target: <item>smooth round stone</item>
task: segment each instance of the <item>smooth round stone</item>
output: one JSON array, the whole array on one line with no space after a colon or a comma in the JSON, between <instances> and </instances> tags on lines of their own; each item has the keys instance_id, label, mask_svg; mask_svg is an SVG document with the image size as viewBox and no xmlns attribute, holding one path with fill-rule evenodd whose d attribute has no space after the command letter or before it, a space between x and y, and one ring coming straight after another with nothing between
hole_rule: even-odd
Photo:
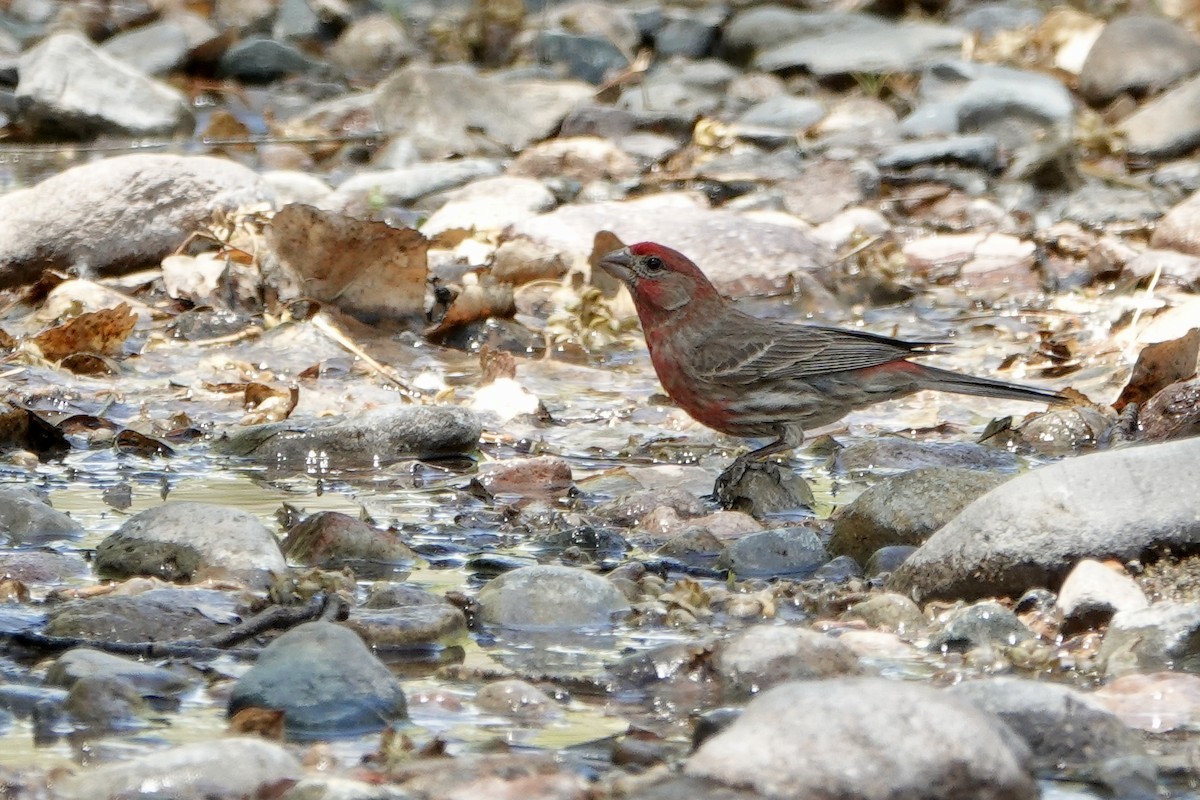
<instances>
[{"instance_id":1,"label":"smooth round stone","mask_svg":"<svg viewBox=\"0 0 1200 800\"><path fill-rule=\"evenodd\" d=\"M881 593L872 595L861 601L850 606L840 617L844 620L861 620L872 628L894 631L899 634L910 634L927 626L928 622L917 605L908 597L895 593Z\"/></svg>"},{"instance_id":2,"label":"smooth round stone","mask_svg":"<svg viewBox=\"0 0 1200 800\"><path fill-rule=\"evenodd\" d=\"M234 684L227 711L231 717L247 707L283 710L287 737L295 739L306 739L356 736L380 730L393 721L404 719L407 715L405 697L399 681L352 630L333 623L319 621L302 624L281 635L263 650L254 666Z\"/></svg>"},{"instance_id":3,"label":"smooth round stone","mask_svg":"<svg viewBox=\"0 0 1200 800\"><path fill-rule=\"evenodd\" d=\"M718 647L714 664L727 689L735 694L746 695L792 680L805 680L857 674L861 671L857 657L847 648L832 637L803 628L770 624L760 624L749 628Z\"/></svg>"},{"instance_id":4,"label":"smooth round stone","mask_svg":"<svg viewBox=\"0 0 1200 800\"><path fill-rule=\"evenodd\" d=\"M66 514L54 509L33 489L22 486L0 487L0 537L4 537L9 544L27 546L65 539L77 539L85 533L81 525Z\"/></svg>"},{"instance_id":5,"label":"smooth round stone","mask_svg":"<svg viewBox=\"0 0 1200 800\"><path fill-rule=\"evenodd\" d=\"M50 635L113 642L131 642L172 641L182 639L203 639L221 631L225 626L239 621L237 600L233 595L213 590L163 588L129 596L105 596L67 601L51 610L45 632Z\"/></svg>"},{"instance_id":6,"label":"smooth round stone","mask_svg":"<svg viewBox=\"0 0 1200 800\"><path fill-rule=\"evenodd\" d=\"M492 681L480 688L476 694L475 701L476 706L485 712L520 718L543 718L554 714L557 710L557 704L540 689L525 681L514 679Z\"/></svg>"},{"instance_id":7,"label":"smooth round stone","mask_svg":"<svg viewBox=\"0 0 1200 800\"><path fill-rule=\"evenodd\" d=\"M127 682L143 694L161 697L181 694L194 686L195 681L173 671L134 660L80 646L63 654L48 668L45 679L47 684L54 686L70 687L80 680L92 676L114 677Z\"/></svg>"},{"instance_id":8,"label":"smooth round stone","mask_svg":"<svg viewBox=\"0 0 1200 800\"><path fill-rule=\"evenodd\" d=\"M372 647L396 649L425 649L450 646L460 644L467 636L467 624L464 612L440 596L411 587L387 584L374 586L365 605L355 609L343 624L357 633Z\"/></svg>"},{"instance_id":9,"label":"smooth round stone","mask_svg":"<svg viewBox=\"0 0 1200 800\"><path fill-rule=\"evenodd\" d=\"M977 647L988 646L999 646L1010 647L1034 638L1033 632L1009 609L994 601L982 601L957 611L944 624L942 630L931 637L930 648L963 652Z\"/></svg>"},{"instance_id":10,"label":"smooth round stone","mask_svg":"<svg viewBox=\"0 0 1200 800\"><path fill-rule=\"evenodd\" d=\"M807 578L830 559L819 536L813 531L806 528L779 528L749 534L730 543L718 561L718 567L732 570L739 578L754 577L778 577L782 576Z\"/></svg>"},{"instance_id":11,"label":"smooth round stone","mask_svg":"<svg viewBox=\"0 0 1200 800\"><path fill-rule=\"evenodd\" d=\"M535 565L504 573L484 586L478 596L482 621L510 628L569 628L583 626L605 627L611 624L615 616L629 611L628 601L613 583L602 577L578 568L546 565Z\"/></svg>"},{"instance_id":12,"label":"smooth round stone","mask_svg":"<svg viewBox=\"0 0 1200 800\"><path fill-rule=\"evenodd\" d=\"M864 568L865 577L872 578L893 572L918 549L912 545L889 545L876 550L869 558Z\"/></svg>"},{"instance_id":13,"label":"smooth round stone","mask_svg":"<svg viewBox=\"0 0 1200 800\"><path fill-rule=\"evenodd\" d=\"M410 569L421 559L408 545L401 541L397 532L380 530L346 514L328 511L314 514L291 528L280 546L285 556L297 562L326 569L352 568L359 578L379 578L400 570Z\"/></svg>"},{"instance_id":14,"label":"smooth round stone","mask_svg":"<svg viewBox=\"0 0 1200 800\"><path fill-rule=\"evenodd\" d=\"M255 516L241 510L208 503L181 502L164 504L136 514L100 543L96 552L96 569L102 576L120 578L143 575L174 581L194 582L215 578L241 580L256 588L267 588L286 572L287 567L275 537Z\"/></svg>"}]
</instances>

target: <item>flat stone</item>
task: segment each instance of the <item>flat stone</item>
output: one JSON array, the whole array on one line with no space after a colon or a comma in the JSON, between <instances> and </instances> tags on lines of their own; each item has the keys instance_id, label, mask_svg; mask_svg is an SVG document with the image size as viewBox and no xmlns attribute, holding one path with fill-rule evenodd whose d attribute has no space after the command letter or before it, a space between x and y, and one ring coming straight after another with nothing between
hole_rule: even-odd
<instances>
[{"instance_id":1,"label":"flat stone","mask_svg":"<svg viewBox=\"0 0 1200 800\"><path fill-rule=\"evenodd\" d=\"M603 628L611 625L614 617L629 610L628 602L613 583L602 577L578 568L546 565L537 565L517 569L500 575L482 588L478 596L482 621L510 628L541 629L591 627Z\"/></svg>"}]
</instances>

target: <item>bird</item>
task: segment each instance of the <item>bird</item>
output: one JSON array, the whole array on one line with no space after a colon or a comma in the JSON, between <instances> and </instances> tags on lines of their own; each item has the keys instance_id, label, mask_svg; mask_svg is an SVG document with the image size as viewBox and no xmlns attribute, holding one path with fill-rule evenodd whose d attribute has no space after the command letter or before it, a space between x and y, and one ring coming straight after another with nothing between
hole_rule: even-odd
<instances>
[{"instance_id":1,"label":"bird","mask_svg":"<svg viewBox=\"0 0 1200 800\"><path fill-rule=\"evenodd\" d=\"M680 252L655 242L642 242L608 252L597 264L626 285L633 299L656 374L666 393L695 420L720 432L743 438L774 437L769 443L739 457L738 461L762 459L801 446L808 430L833 423L856 409L926 390L1053 404L1069 402L1060 392L948 371L909 360L929 353L940 343L897 339L868 332L758 318L740 309L720 293L694 262Z\"/></svg>"}]
</instances>

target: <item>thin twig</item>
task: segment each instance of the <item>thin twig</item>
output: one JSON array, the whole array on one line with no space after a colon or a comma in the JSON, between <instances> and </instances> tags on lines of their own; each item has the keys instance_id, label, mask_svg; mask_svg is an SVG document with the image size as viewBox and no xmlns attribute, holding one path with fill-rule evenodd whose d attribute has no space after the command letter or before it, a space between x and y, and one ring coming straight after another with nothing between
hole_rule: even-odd
<instances>
[{"instance_id":1,"label":"thin twig","mask_svg":"<svg viewBox=\"0 0 1200 800\"><path fill-rule=\"evenodd\" d=\"M417 399L418 395L395 375L395 370L379 362L370 356L335 325L324 312L320 311L311 318L310 322L320 331L361 360L383 378L398 388L406 401L414 403Z\"/></svg>"}]
</instances>

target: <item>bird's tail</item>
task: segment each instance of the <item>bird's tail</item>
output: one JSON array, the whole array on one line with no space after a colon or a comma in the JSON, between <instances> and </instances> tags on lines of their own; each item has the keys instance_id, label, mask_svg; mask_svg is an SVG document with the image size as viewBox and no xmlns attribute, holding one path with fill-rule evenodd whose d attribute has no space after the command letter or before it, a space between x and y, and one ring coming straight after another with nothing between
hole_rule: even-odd
<instances>
[{"instance_id":1,"label":"bird's tail","mask_svg":"<svg viewBox=\"0 0 1200 800\"><path fill-rule=\"evenodd\" d=\"M1071 402L1068 398L1056 391L957 373L921 364L921 387L940 391L979 396L1019 400L1038 403L1063 404Z\"/></svg>"}]
</instances>

